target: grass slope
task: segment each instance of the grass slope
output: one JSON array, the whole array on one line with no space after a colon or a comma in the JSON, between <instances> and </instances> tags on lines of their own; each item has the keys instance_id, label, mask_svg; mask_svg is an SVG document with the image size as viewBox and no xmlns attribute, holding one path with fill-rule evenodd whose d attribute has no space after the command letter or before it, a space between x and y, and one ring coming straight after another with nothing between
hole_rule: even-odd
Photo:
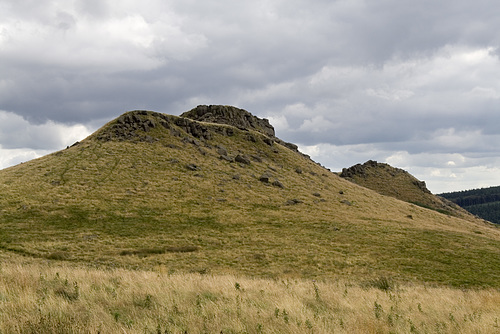
<instances>
[{"instance_id":1,"label":"grass slope","mask_svg":"<svg viewBox=\"0 0 500 334\"><path fill-rule=\"evenodd\" d=\"M378 192L378 193L434 210L444 214L456 216L474 222L479 222L479 219L454 203L443 198L432 194L426 187L425 182L419 180L403 169L393 167L385 163L381 163L371 160L363 164L359 164L343 169L340 176L355 183Z\"/></svg>"},{"instance_id":2,"label":"grass slope","mask_svg":"<svg viewBox=\"0 0 500 334\"><path fill-rule=\"evenodd\" d=\"M123 131L123 117L113 121L77 145L44 157L0 171L0 250L6 254L17 254L32 258L83 264L98 267L116 267L152 270L162 267L169 273L188 272L243 275L257 277L323 278L346 277L363 280L385 276L404 281L417 280L459 286L500 286L500 230L488 224L456 218L388 197L346 181L305 157L258 132L217 124L204 123L150 112L131 112L138 127L132 132ZM265 173L272 174L267 184L258 179ZM249 159L242 162L233 161L239 155Z\"/></svg>"}]
</instances>

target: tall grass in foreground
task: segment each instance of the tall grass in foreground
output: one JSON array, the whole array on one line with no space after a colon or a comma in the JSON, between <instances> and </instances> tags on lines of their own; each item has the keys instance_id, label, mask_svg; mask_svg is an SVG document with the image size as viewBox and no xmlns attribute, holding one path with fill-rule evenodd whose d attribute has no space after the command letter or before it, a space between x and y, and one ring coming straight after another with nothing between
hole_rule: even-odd
<instances>
[{"instance_id":1,"label":"tall grass in foreground","mask_svg":"<svg viewBox=\"0 0 500 334\"><path fill-rule=\"evenodd\" d=\"M442 287L429 287L422 285L399 285L383 278L369 282L250 279L228 275L168 274L160 267L155 271L103 270L54 265L3 263L0 267L0 333L251 333L500 333L500 290L464 290Z\"/></svg>"}]
</instances>

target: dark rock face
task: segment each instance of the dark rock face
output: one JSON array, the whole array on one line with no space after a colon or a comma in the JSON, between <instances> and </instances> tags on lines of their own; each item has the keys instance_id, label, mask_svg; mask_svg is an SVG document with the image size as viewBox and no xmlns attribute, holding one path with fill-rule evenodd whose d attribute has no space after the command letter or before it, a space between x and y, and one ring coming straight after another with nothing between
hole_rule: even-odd
<instances>
[{"instance_id":1,"label":"dark rock face","mask_svg":"<svg viewBox=\"0 0 500 334\"><path fill-rule=\"evenodd\" d=\"M98 137L99 140L108 141L114 139L122 141L125 140L131 140L149 142L154 142L154 137L143 135L137 132L148 132L157 126L156 122L147 117L153 113L151 112L141 110L124 114L117 119L116 123L112 125L108 131L101 133ZM162 119L160 124L169 129L168 119Z\"/></svg>"},{"instance_id":2,"label":"dark rock face","mask_svg":"<svg viewBox=\"0 0 500 334\"><path fill-rule=\"evenodd\" d=\"M190 134L196 138L199 138L209 140L211 139L211 134L208 129L208 128L201 124L196 122L193 122L187 119L183 118L177 118L175 122L176 125L180 127L184 130L189 134Z\"/></svg>"},{"instance_id":3,"label":"dark rock face","mask_svg":"<svg viewBox=\"0 0 500 334\"><path fill-rule=\"evenodd\" d=\"M266 172L259 177L259 181L263 182L264 183L270 183L270 181L272 178L273 177L271 173L270 172Z\"/></svg>"},{"instance_id":4,"label":"dark rock face","mask_svg":"<svg viewBox=\"0 0 500 334\"><path fill-rule=\"evenodd\" d=\"M418 188L426 193L430 193L428 194L432 193L427 189L425 181L422 181L417 180L413 181L413 184L417 186Z\"/></svg>"},{"instance_id":5,"label":"dark rock face","mask_svg":"<svg viewBox=\"0 0 500 334\"><path fill-rule=\"evenodd\" d=\"M339 175L344 178L351 178L356 175L361 177L365 176L365 170L369 168L374 168L378 166L379 165L377 161L370 160L362 164L357 164L348 168L343 168L342 173ZM380 164L381 166L385 164Z\"/></svg>"},{"instance_id":6,"label":"dark rock face","mask_svg":"<svg viewBox=\"0 0 500 334\"><path fill-rule=\"evenodd\" d=\"M274 129L267 119L261 119L253 115L245 110L230 106L214 105L201 105L180 115L182 117L194 120L206 122L231 125L241 129L252 129L260 132L268 136L274 137L275 133Z\"/></svg>"},{"instance_id":7,"label":"dark rock face","mask_svg":"<svg viewBox=\"0 0 500 334\"><path fill-rule=\"evenodd\" d=\"M237 162L249 165L251 163L249 158L247 156L238 154L238 155L233 159Z\"/></svg>"}]
</instances>

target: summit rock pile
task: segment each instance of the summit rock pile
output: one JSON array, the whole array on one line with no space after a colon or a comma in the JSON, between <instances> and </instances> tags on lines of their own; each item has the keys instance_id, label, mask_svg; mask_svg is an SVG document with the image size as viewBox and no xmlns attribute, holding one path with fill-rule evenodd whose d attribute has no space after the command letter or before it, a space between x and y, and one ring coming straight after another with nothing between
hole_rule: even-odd
<instances>
[{"instance_id":1,"label":"summit rock pile","mask_svg":"<svg viewBox=\"0 0 500 334\"><path fill-rule=\"evenodd\" d=\"M231 106L215 105L201 105L180 115L182 117L204 122L223 124L231 125L240 129L252 129L271 137L275 137L275 132L274 128L267 119L262 119L255 116L245 110Z\"/></svg>"}]
</instances>

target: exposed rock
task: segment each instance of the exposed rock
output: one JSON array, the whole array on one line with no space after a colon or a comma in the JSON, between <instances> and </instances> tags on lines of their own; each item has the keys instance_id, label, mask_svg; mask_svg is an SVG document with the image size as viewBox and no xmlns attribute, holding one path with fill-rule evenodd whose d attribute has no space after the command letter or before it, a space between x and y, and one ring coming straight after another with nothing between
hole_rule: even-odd
<instances>
[{"instance_id":1,"label":"exposed rock","mask_svg":"<svg viewBox=\"0 0 500 334\"><path fill-rule=\"evenodd\" d=\"M226 156L228 155L228 151L227 150L224 146L220 145L218 145L217 148L217 153L222 156Z\"/></svg>"},{"instance_id":2,"label":"exposed rock","mask_svg":"<svg viewBox=\"0 0 500 334\"><path fill-rule=\"evenodd\" d=\"M175 120L175 124L180 127L189 134L196 138L204 139L209 140L211 139L211 134L207 127L204 125L200 123L191 121L190 119L180 117Z\"/></svg>"},{"instance_id":3,"label":"exposed rock","mask_svg":"<svg viewBox=\"0 0 500 334\"><path fill-rule=\"evenodd\" d=\"M185 143L188 143L198 147L202 146L201 145L201 144L198 140L188 137L186 137L181 140Z\"/></svg>"},{"instance_id":4,"label":"exposed rock","mask_svg":"<svg viewBox=\"0 0 500 334\"><path fill-rule=\"evenodd\" d=\"M201 169L200 167L195 164L191 163L191 164L186 165L186 168L192 171L197 171Z\"/></svg>"},{"instance_id":5,"label":"exposed rock","mask_svg":"<svg viewBox=\"0 0 500 334\"><path fill-rule=\"evenodd\" d=\"M174 144L168 143L169 144L165 144L164 146L170 148L176 149L180 149L180 147Z\"/></svg>"},{"instance_id":6,"label":"exposed rock","mask_svg":"<svg viewBox=\"0 0 500 334\"><path fill-rule=\"evenodd\" d=\"M258 162L262 162L262 158L260 156L256 155L250 155L250 157L253 161Z\"/></svg>"},{"instance_id":7,"label":"exposed rock","mask_svg":"<svg viewBox=\"0 0 500 334\"><path fill-rule=\"evenodd\" d=\"M257 139L252 134L248 133L245 138L247 140L251 142L252 142L256 143L257 141Z\"/></svg>"},{"instance_id":8,"label":"exposed rock","mask_svg":"<svg viewBox=\"0 0 500 334\"><path fill-rule=\"evenodd\" d=\"M264 173L259 177L259 181L266 183L270 183L272 178L273 178L272 174L270 172L266 172Z\"/></svg>"},{"instance_id":9,"label":"exposed rock","mask_svg":"<svg viewBox=\"0 0 500 334\"><path fill-rule=\"evenodd\" d=\"M249 158L247 156L238 154L234 159L235 162L237 162L245 164L249 164L251 163Z\"/></svg>"},{"instance_id":10,"label":"exposed rock","mask_svg":"<svg viewBox=\"0 0 500 334\"><path fill-rule=\"evenodd\" d=\"M283 141L282 144L286 147L292 150L293 151L299 152L298 151L298 146L292 143L286 142Z\"/></svg>"},{"instance_id":11,"label":"exposed rock","mask_svg":"<svg viewBox=\"0 0 500 334\"><path fill-rule=\"evenodd\" d=\"M134 111L124 114L117 119L115 123L110 126L107 130L102 132L98 135L97 139L104 141L117 140L121 141L128 140L148 142L152 142L154 141L153 137L141 135L138 131L148 132L152 129L156 127L156 122L149 118L151 116L160 115L157 113L141 110ZM167 123L167 120L163 121Z\"/></svg>"},{"instance_id":12,"label":"exposed rock","mask_svg":"<svg viewBox=\"0 0 500 334\"><path fill-rule=\"evenodd\" d=\"M275 179L272 183L272 185L280 188L285 188L283 184L277 179Z\"/></svg>"},{"instance_id":13,"label":"exposed rock","mask_svg":"<svg viewBox=\"0 0 500 334\"><path fill-rule=\"evenodd\" d=\"M259 177L259 181L263 182L264 183L270 184L276 187L283 188L285 188L283 184L268 171L266 171Z\"/></svg>"},{"instance_id":14,"label":"exposed rock","mask_svg":"<svg viewBox=\"0 0 500 334\"><path fill-rule=\"evenodd\" d=\"M261 119L253 115L245 110L230 106L216 105L201 105L180 115L183 117L199 121L231 125L241 129L250 129L255 130L273 138L275 134L274 128L272 127L267 119Z\"/></svg>"},{"instance_id":15,"label":"exposed rock","mask_svg":"<svg viewBox=\"0 0 500 334\"><path fill-rule=\"evenodd\" d=\"M288 200L285 204L286 205L295 205L303 203L303 201L296 199L292 199Z\"/></svg>"},{"instance_id":16,"label":"exposed rock","mask_svg":"<svg viewBox=\"0 0 500 334\"><path fill-rule=\"evenodd\" d=\"M420 189L425 192L430 194L431 192L427 189L425 181L414 180L413 183L415 185Z\"/></svg>"},{"instance_id":17,"label":"exposed rock","mask_svg":"<svg viewBox=\"0 0 500 334\"><path fill-rule=\"evenodd\" d=\"M264 143L268 144L266 145L272 146L274 144L274 140L270 138L267 137L263 139Z\"/></svg>"}]
</instances>

